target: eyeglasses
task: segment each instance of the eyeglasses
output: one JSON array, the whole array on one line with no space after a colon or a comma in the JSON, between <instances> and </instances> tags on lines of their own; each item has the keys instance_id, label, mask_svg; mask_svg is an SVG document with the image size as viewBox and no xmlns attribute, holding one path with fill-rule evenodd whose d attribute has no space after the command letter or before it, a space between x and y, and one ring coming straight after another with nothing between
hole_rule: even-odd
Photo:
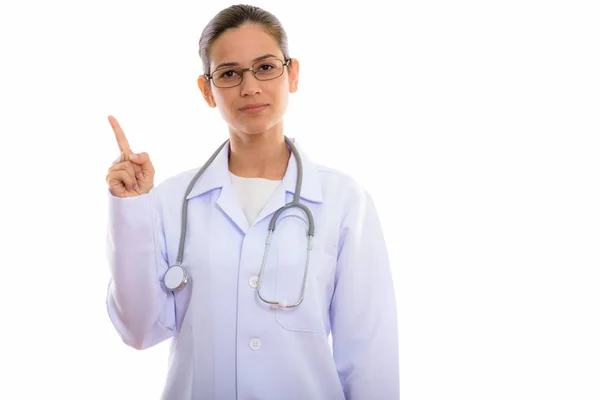
<instances>
[{"instance_id":1,"label":"eyeglasses","mask_svg":"<svg viewBox=\"0 0 600 400\"><path fill-rule=\"evenodd\" d=\"M257 80L264 81L271 80L280 77L283 73L285 66L289 66L291 59L288 59L284 62L278 59L268 59L255 62L251 68L229 67L224 67L216 69L212 74L206 74L205 77L210 80L211 79L216 87L223 88L229 88L237 86L241 84L243 80L243 75L245 71L251 71Z\"/></svg>"}]
</instances>

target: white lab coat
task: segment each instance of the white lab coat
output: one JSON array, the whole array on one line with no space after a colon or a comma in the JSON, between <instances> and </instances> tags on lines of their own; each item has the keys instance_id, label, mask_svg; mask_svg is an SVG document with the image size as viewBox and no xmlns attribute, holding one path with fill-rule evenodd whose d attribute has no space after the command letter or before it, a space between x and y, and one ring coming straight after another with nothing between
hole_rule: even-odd
<instances>
[{"instance_id":1,"label":"white lab coat","mask_svg":"<svg viewBox=\"0 0 600 400\"><path fill-rule=\"evenodd\" d=\"M292 155L283 181L253 224L248 223L232 186L228 168L229 146L225 146L188 195L188 220L183 264L192 282L176 293L166 291L161 284L163 273L176 261L180 236L182 203L188 184L198 169L183 172L157 185L147 194L131 198L116 198L109 193L109 218L107 247L111 276L107 297L108 314L124 342L137 349L145 349L171 338L170 362L162 399L174 400L229 399L259 400L393 400L399 398L398 336L395 296L386 247L372 198L350 178L334 170L313 164L297 144L304 170L300 201L311 209L316 225L306 297L300 306L291 309L273 308L257 298L255 283L260 270L270 218L274 212L293 198L297 171L295 159ZM261 293L265 298L296 302L301 292L306 256L306 218L301 210L294 208L283 213L278 220L263 278Z\"/></svg>"}]
</instances>

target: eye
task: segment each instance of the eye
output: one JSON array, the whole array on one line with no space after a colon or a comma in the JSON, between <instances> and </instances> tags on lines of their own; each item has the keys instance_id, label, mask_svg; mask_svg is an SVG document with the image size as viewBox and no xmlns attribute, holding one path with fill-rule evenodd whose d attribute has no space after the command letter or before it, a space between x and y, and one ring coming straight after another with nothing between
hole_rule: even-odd
<instances>
[{"instance_id":1,"label":"eye","mask_svg":"<svg viewBox=\"0 0 600 400\"><path fill-rule=\"evenodd\" d=\"M217 78L220 79L229 79L234 78L237 76L239 76L239 72L237 70L233 69L226 69L222 70L217 71Z\"/></svg>"},{"instance_id":2,"label":"eye","mask_svg":"<svg viewBox=\"0 0 600 400\"><path fill-rule=\"evenodd\" d=\"M272 64L266 63L262 64L260 64L258 70L261 71L268 71L276 67Z\"/></svg>"}]
</instances>

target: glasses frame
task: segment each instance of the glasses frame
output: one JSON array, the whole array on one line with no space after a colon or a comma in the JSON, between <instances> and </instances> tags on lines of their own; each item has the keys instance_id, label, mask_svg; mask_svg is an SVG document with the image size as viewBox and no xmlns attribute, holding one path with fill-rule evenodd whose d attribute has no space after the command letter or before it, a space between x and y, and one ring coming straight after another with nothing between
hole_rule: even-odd
<instances>
[{"instance_id":1,"label":"glasses frame","mask_svg":"<svg viewBox=\"0 0 600 400\"><path fill-rule=\"evenodd\" d=\"M260 81L267 81L271 80L276 79L283 75L284 67L289 67L290 63L292 59L290 58L285 59L285 61L278 58L270 58L266 59L260 60L253 63L252 67L247 68L231 67L222 67L217 69L211 74L204 74L207 80L212 80L215 87L220 88L232 88L241 85L244 79L244 73L247 71L251 71L255 78ZM282 64L282 73L275 77L267 79L260 79L256 76L256 72L254 70L254 65L271 60L279 60ZM213 78L213 76L217 71L228 68L239 68L241 71L241 79L239 83L233 86L218 86Z\"/></svg>"}]
</instances>

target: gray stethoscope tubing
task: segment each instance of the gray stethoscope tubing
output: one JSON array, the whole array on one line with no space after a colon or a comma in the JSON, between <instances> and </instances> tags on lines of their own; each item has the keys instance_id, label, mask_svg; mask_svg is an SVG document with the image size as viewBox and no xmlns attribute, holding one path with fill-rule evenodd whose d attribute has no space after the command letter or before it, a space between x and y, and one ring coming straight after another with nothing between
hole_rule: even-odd
<instances>
[{"instance_id":1,"label":"gray stethoscope tubing","mask_svg":"<svg viewBox=\"0 0 600 400\"><path fill-rule=\"evenodd\" d=\"M296 148L290 139L285 136L285 141L289 146L296 160L297 166L297 176L294 196L292 201L276 211L271 220L269 226L269 231L265 245L265 250L258 279L257 292L260 299L264 302L272 305L275 307L292 308L298 306L304 299L306 292L309 265L314 233L314 220L310 209L299 201L303 175L303 167L301 158ZM308 230L307 234L308 240L307 253L303 283L302 292L298 301L292 305L288 305L286 300L278 301L273 301L263 298L260 291L264 269L273 235L278 217L286 210L294 207L299 208L306 214L308 221ZM163 283L168 290L174 291L182 288L189 282L189 277L182 265L187 223L187 205L188 201L187 197L193 188L196 182L221 151L230 141L226 140L215 152L204 165L195 175L188 186L184 196L182 211L182 221L180 239L177 259L176 263L168 268L163 277Z\"/></svg>"}]
</instances>

